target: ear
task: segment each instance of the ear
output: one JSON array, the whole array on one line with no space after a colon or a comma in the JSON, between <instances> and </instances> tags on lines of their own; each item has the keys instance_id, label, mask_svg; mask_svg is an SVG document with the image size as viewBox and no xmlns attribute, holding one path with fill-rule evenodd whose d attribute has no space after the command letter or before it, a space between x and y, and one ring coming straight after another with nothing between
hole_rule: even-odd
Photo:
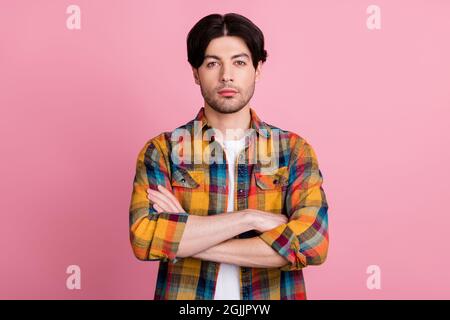
<instances>
[{"instance_id":1,"label":"ear","mask_svg":"<svg viewBox=\"0 0 450 320\"><path fill-rule=\"evenodd\" d=\"M197 68L196 70L193 66L192 69L195 82L198 85L200 85L198 70Z\"/></svg>"},{"instance_id":2,"label":"ear","mask_svg":"<svg viewBox=\"0 0 450 320\"><path fill-rule=\"evenodd\" d=\"M255 82L256 82L260 79L261 75L262 67L262 62L261 59L258 63L255 73Z\"/></svg>"}]
</instances>

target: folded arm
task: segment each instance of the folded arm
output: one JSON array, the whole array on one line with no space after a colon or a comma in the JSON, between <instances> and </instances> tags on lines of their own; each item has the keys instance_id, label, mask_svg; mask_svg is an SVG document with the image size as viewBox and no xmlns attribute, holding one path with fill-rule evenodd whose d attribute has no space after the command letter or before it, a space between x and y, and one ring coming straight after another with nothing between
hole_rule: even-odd
<instances>
[{"instance_id":1,"label":"folded arm","mask_svg":"<svg viewBox=\"0 0 450 320\"><path fill-rule=\"evenodd\" d=\"M288 222L273 229L262 233L259 237L288 261L288 265L279 268L284 271L299 270L309 265L320 265L326 260L329 242L328 227L328 205L322 185L323 180L316 155L312 147L303 139L297 139L292 143L293 153L290 163L289 185L286 197L286 210L289 218Z\"/></svg>"},{"instance_id":2,"label":"folded arm","mask_svg":"<svg viewBox=\"0 0 450 320\"><path fill-rule=\"evenodd\" d=\"M277 267L284 271L298 270L309 265L320 265L326 260L328 249L328 205L322 185L322 175L319 169L316 154L310 145L300 138L292 147L294 151L290 166L289 185L286 198L286 208L289 217L289 221L274 228L261 233L259 237L247 239L234 239L224 242L199 253L194 256L200 259L234 264L242 266L267 268Z\"/></svg>"},{"instance_id":3,"label":"folded arm","mask_svg":"<svg viewBox=\"0 0 450 320\"><path fill-rule=\"evenodd\" d=\"M235 264L240 266L268 268L277 267L284 271L297 270L310 265L318 265L325 261L328 248L328 221L327 214L328 206L322 186L322 177L315 154L311 146L303 140L298 140L292 147L294 150L290 165L289 185L286 198L286 209L290 220L283 223L263 215L257 215L275 225L262 231L259 237L247 239L231 239L237 235L255 228L254 217L243 211L202 217L202 216L187 215L170 192L171 185L167 170L169 164L165 162L161 148L152 143L145 146L139 156L130 211L130 233L132 246L136 257L142 260L169 260L177 261L176 257L192 257L205 260ZM147 189L160 191L164 201L158 201L158 195L154 192L154 200L162 205L153 207L147 196ZM174 200L171 207L169 199ZM158 189L158 185L166 187Z\"/></svg>"},{"instance_id":4,"label":"folded arm","mask_svg":"<svg viewBox=\"0 0 450 320\"><path fill-rule=\"evenodd\" d=\"M278 268L288 264L288 261L269 246L264 241L258 237L252 237L254 238L240 239L231 239L214 246L193 256L193 257L198 259L218 262L232 264L244 267L261 268Z\"/></svg>"},{"instance_id":5,"label":"folded arm","mask_svg":"<svg viewBox=\"0 0 450 320\"><path fill-rule=\"evenodd\" d=\"M141 260L171 260L176 262L177 257L188 257L229 239L241 233L251 230L251 226L246 218L245 212L237 212L207 216L188 215L179 204L174 196L169 192L171 185L168 169L169 165L165 150L164 139L157 140L148 142L140 152L137 162L130 208L130 239L133 251L136 257ZM153 190L154 201L163 200L158 202L160 206L154 206L155 202L150 200L148 196L148 189Z\"/></svg>"}]
</instances>

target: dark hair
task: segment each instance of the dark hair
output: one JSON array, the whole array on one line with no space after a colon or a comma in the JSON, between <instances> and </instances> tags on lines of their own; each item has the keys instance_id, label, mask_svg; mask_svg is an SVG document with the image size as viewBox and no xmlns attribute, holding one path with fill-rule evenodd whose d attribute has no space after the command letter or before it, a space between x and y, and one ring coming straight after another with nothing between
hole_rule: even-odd
<instances>
[{"instance_id":1,"label":"dark hair","mask_svg":"<svg viewBox=\"0 0 450 320\"><path fill-rule=\"evenodd\" d=\"M192 67L198 69L204 61L205 51L211 40L224 36L237 36L243 39L251 53L254 68L256 68L260 60L264 63L267 57L267 52L264 48L264 36L262 32L254 23L244 16L234 13L229 13L224 15L216 14L212 14L204 17L196 23L187 36L187 46L188 60Z\"/></svg>"}]
</instances>

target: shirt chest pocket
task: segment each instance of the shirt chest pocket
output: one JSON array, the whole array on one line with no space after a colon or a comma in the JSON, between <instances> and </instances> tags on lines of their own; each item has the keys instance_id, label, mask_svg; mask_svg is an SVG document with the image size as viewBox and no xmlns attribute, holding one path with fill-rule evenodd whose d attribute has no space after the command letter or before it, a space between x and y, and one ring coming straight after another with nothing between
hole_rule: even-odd
<instances>
[{"instance_id":1,"label":"shirt chest pocket","mask_svg":"<svg viewBox=\"0 0 450 320\"><path fill-rule=\"evenodd\" d=\"M191 189L195 189L199 188L204 185L204 172L197 170L190 170L178 168L172 172L172 176L171 183L173 187L177 187Z\"/></svg>"},{"instance_id":2,"label":"shirt chest pocket","mask_svg":"<svg viewBox=\"0 0 450 320\"><path fill-rule=\"evenodd\" d=\"M206 205L205 210L207 211L206 191L205 172L198 170L189 170L182 168L176 168L172 173L171 182L173 195L177 198L184 210L190 213L203 215L203 206Z\"/></svg>"},{"instance_id":3,"label":"shirt chest pocket","mask_svg":"<svg viewBox=\"0 0 450 320\"><path fill-rule=\"evenodd\" d=\"M259 210L275 213L282 213L284 206L286 190L288 185L289 175L288 166L280 167L274 170L266 171L259 170L255 172L256 195L257 199L256 203Z\"/></svg>"},{"instance_id":4,"label":"shirt chest pocket","mask_svg":"<svg viewBox=\"0 0 450 320\"><path fill-rule=\"evenodd\" d=\"M272 190L283 189L288 183L289 174L288 167L284 166L285 167L280 167L274 170L268 171L258 170L255 174L255 180L256 184L260 190Z\"/></svg>"}]
</instances>

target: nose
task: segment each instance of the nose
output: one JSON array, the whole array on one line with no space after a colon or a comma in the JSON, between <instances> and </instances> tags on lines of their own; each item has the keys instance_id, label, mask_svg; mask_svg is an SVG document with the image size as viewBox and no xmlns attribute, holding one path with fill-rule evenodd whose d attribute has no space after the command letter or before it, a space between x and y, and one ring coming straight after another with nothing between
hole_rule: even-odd
<instances>
[{"instance_id":1,"label":"nose","mask_svg":"<svg viewBox=\"0 0 450 320\"><path fill-rule=\"evenodd\" d=\"M226 83L227 82L232 82L233 81L231 77L224 77L226 76L222 77L222 82Z\"/></svg>"},{"instance_id":2,"label":"nose","mask_svg":"<svg viewBox=\"0 0 450 320\"><path fill-rule=\"evenodd\" d=\"M224 64L222 68L222 72L221 81L227 83L225 82L233 81L233 77L231 73L231 67Z\"/></svg>"}]
</instances>

